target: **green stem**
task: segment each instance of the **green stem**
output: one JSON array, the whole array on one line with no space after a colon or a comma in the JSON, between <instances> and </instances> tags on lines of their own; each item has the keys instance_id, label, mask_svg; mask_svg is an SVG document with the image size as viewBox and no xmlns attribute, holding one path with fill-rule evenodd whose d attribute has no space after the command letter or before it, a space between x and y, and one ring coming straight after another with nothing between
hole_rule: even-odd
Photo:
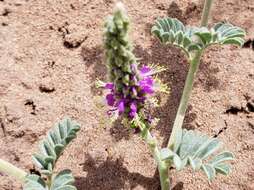
<instances>
[{"instance_id":1,"label":"green stem","mask_svg":"<svg viewBox=\"0 0 254 190\"><path fill-rule=\"evenodd\" d=\"M50 189L52 182L52 173L51 175L47 176L47 183L48 189Z\"/></svg>"},{"instance_id":2,"label":"green stem","mask_svg":"<svg viewBox=\"0 0 254 190\"><path fill-rule=\"evenodd\" d=\"M169 175L168 171L169 165L165 162L161 160L160 154L160 150L159 150L156 138L152 136L150 132L148 127L142 122L137 120L139 128L140 128L142 134L143 140L147 143L150 150L157 164L159 172L161 188L161 190L169 190L170 186Z\"/></svg>"},{"instance_id":3,"label":"green stem","mask_svg":"<svg viewBox=\"0 0 254 190\"><path fill-rule=\"evenodd\" d=\"M201 26L206 27L208 25L208 21L210 13L211 8L212 6L213 0L206 0L205 3L202 16L201 22Z\"/></svg>"},{"instance_id":4,"label":"green stem","mask_svg":"<svg viewBox=\"0 0 254 190\"><path fill-rule=\"evenodd\" d=\"M202 54L202 51L198 51L194 58L192 59L190 64L190 68L187 75L183 92L180 103L175 120L170 138L169 140L168 147L173 148L175 142L179 142L181 136L177 136L177 134L181 134L180 133L184 119L188 104L189 99L190 97L194 82L195 75L198 69L200 63L200 59Z\"/></svg>"},{"instance_id":5,"label":"green stem","mask_svg":"<svg viewBox=\"0 0 254 190\"><path fill-rule=\"evenodd\" d=\"M147 131L141 131L143 132L147 133L146 134L144 138L144 139L148 145L150 150L151 151L154 158L158 166L158 169L160 178L161 190L169 190L170 186L169 177L168 169L169 167L165 162L161 160L160 156L160 152L158 147L156 139L151 135L148 129L143 129Z\"/></svg>"},{"instance_id":6,"label":"green stem","mask_svg":"<svg viewBox=\"0 0 254 190\"><path fill-rule=\"evenodd\" d=\"M146 136L144 138L145 142L147 143L152 154L155 160L158 164L161 162L160 156L160 152L158 147L156 139L150 134L149 130L145 129L146 130L145 134L146 132ZM144 131L145 130L141 131L144 132Z\"/></svg>"},{"instance_id":7,"label":"green stem","mask_svg":"<svg viewBox=\"0 0 254 190\"><path fill-rule=\"evenodd\" d=\"M5 160L0 159L0 172L6 173L8 175L14 177L19 180L23 183L25 182L26 177L28 174L24 171L16 167L8 162L4 161Z\"/></svg>"},{"instance_id":8,"label":"green stem","mask_svg":"<svg viewBox=\"0 0 254 190\"><path fill-rule=\"evenodd\" d=\"M164 163L163 163L158 166L158 167L160 179L161 190L170 190L170 186L169 173L169 166Z\"/></svg>"},{"instance_id":9,"label":"green stem","mask_svg":"<svg viewBox=\"0 0 254 190\"><path fill-rule=\"evenodd\" d=\"M183 123L189 100L193 86L195 76L199 66L203 50L200 50L195 52L190 61L190 68L187 75L184 88L179 107L177 113L174 123L171 135L168 143L168 147L172 149L176 148L175 146L174 148L174 143L180 141L181 136L180 136ZM210 12L212 5L213 0L206 0L202 15L201 26L207 26L208 21Z\"/></svg>"}]
</instances>

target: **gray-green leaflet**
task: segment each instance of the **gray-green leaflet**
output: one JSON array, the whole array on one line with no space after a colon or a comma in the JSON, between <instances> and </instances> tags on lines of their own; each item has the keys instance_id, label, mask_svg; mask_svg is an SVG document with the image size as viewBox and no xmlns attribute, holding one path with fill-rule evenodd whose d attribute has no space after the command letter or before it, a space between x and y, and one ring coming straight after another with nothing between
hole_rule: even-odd
<instances>
[{"instance_id":1,"label":"gray-green leaflet","mask_svg":"<svg viewBox=\"0 0 254 190\"><path fill-rule=\"evenodd\" d=\"M72 140L76 137L76 133L80 130L80 126L75 122L70 120L71 119L64 119L64 120L56 124L56 125L53 129L48 132L47 136L42 142L39 147L40 148L40 152L36 154L33 155L33 160L36 166L41 169L41 173L47 175L51 175L54 167L55 163L63 151L64 149L70 142Z\"/></svg>"},{"instance_id":2,"label":"gray-green leaflet","mask_svg":"<svg viewBox=\"0 0 254 190\"><path fill-rule=\"evenodd\" d=\"M195 170L199 170L200 169L204 171L210 181L219 173L224 175L228 175L230 171L230 167L225 161L233 160L233 153L226 151L219 153L214 156L213 154L219 149L221 145L220 141L216 138L211 138L206 135L201 134L200 132L196 132L192 130L188 130L184 129L181 133L182 137L180 143L179 141L173 150L166 148L161 149L161 156L162 160L168 161L174 164L177 170L180 170L189 165Z\"/></svg>"},{"instance_id":3,"label":"gray-green leaflet","mask_svg":"<svg viewBox=\"0 0 254 190\"><path fill-rule=\"evenodd\" d=\"M77 190L73 185L74 179L70 170L64 170L60 172L56 175L53 172L54 167L56 162L61 155L65 147L76 137L76 133L80 130L80 126L76 122L69 119L64 119L55 125L53 129L49 131L45 139L41 143L39 147L41 152L33 155L33 159L34 163L40 170L42 175L46 175L46 181L40 176L32 174L26 177L26 181L24 185L24 190Z\"/></svg>"},{"instance_id":4,"label":"gray-green leaflet","mask_svg":"<svg viewBox=\"0 0 254 190\"><path fill-rule=\"evenodd\" d=\"M152 28L152 33L164 44L172 44L182 49L190 58L192 51L204 49L209 46L213 44L220 44L222 45L227 44L231 44L235 45L242 46L244 42L245 31L239 27L238 27L226 22L221 22L216 24L210 29L203 27L194 27L184 26L182 22L177 19L173 18L164 18L162 19L158 19L155 24Z\"/></svg>"},{"instance_id":5,"label":"gray-green leaflet","mask_svg":"<svg viewBox=\"0 0 254 190\"><path fill-rule=\"evenodd\" d=\"M60 172L53 178L50 188L46 183L40 176L36 175L29 175L27 178L27 180L24 186L24 190L76 190L76 187L73 186L74 180L74 178L70 170L64 170Z\"/></svg>"}]
</instances>

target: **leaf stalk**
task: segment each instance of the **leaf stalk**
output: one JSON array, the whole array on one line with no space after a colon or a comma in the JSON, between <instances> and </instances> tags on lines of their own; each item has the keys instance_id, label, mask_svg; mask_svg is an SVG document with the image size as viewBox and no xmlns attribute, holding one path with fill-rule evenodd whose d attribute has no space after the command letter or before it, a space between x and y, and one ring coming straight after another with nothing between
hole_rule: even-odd
<instances>
[{"instance_id":1,"label":"leaf stalk","mask_svg":"<svg viewBox=\"0 0 254 190\"><path fill-rule=\"evenodd\" d=\"M0 172L2 172L6 174L15 178L21 182L24 183L26 179L26 177L28 174L24 171L18 168L10 163L5 161L1 159L0 160Z\"/></svg>"},{"instance_id":2,"label":"leaf stalk","mask_svg":"<svg viewBox=\"0 0 254 190\"><path fill-rule=\"evenodd\" d=\"M172 132L170 138L169 137L168 147L172 149L174 149L175 142L179 142L180 138L179 134L181 130L188 105L189 100L193 86L196 73L199 67L200 62L203 51L204 50L199 50L194 53L194 54L190 60L190 66L185 83L184 89L183 92L178 110L176 116L173 126ZM201 22L201 26L207 27L205 26L207 26L211 8L213 0L206 0L204 5L202 17Z\"/></svg>"}]
</instances>

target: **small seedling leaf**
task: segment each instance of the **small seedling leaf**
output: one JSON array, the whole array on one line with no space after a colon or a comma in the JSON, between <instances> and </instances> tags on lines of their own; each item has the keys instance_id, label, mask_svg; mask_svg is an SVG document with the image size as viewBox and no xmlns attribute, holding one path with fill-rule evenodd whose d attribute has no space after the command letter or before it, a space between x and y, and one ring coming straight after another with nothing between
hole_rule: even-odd
<instances>
[{"instance_id":1,"label":"small seedling leaf","mask_svg":"<svg viewBox=\"0 0 254 190\"><path fill-rule=\"evenodd\" d=\"M44 171L45 174L49 175L51 174L55 164L57 160L63 151L66 146L75 138L76 138L76 133L79 131L80 127L75 121L71 121L70 119L64 119L64 120L55 125L53 129L48 132L47 136L42 142L40 146L40 152L34 155L33 158L35 165Z\"/></svg>"},{"instance_id":2,"label":"small seedling leaf","mask_svg":"<svg viewBox=\"0 0 254 190\"><path fill-rule=\"evenodd\" d=\"M230 152L226 151L224 152L223 152L215 156L209 163L213 164L211 165L216 165L221 163L225 161L229 161L234 159L234 155Z\"/></svg>"}]
</instances>

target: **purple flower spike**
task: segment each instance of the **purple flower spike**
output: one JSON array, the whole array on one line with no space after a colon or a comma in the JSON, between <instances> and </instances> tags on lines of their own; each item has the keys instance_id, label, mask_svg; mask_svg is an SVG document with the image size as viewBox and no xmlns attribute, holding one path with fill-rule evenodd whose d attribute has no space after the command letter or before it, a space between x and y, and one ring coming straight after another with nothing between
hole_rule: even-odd
<instances>
[{"instance_id":1,"label":"purple flower spike","mask_svg":"<svg viewBox=\"0 0 254 190\"><path fill-rule=\"evenodd\" d=\"M115 98L113 94L109 94L106 96L107 104L110 106L114 106L115 100Z\"/></svg>"},{"instance_id":2,"label":"purple flower spike","mask_svg":"<svg viewBox=\"0 0 254 190\"><path fill-rule=\"evenodd\" d=\"M117 91L115 88L115 84L113 83L106 83L104 88L110 90L110 92L106 97L108 105L112 107L117 111L118 111L118 115L122 115L127 118L132 119L136 117L136 116L139 112L144 106L145 102L148 97L148 95L152 95L155 91L154 87L155 83L155 81L151 75L152 71L151 67L145 66L144 66L139 70L138 71L137 64L133 64L132 63L131 68L133 72L130 76L130 80L133 82L130 85L124 84L122 88L122 91Z\"/></svg>"}]
</instances>

